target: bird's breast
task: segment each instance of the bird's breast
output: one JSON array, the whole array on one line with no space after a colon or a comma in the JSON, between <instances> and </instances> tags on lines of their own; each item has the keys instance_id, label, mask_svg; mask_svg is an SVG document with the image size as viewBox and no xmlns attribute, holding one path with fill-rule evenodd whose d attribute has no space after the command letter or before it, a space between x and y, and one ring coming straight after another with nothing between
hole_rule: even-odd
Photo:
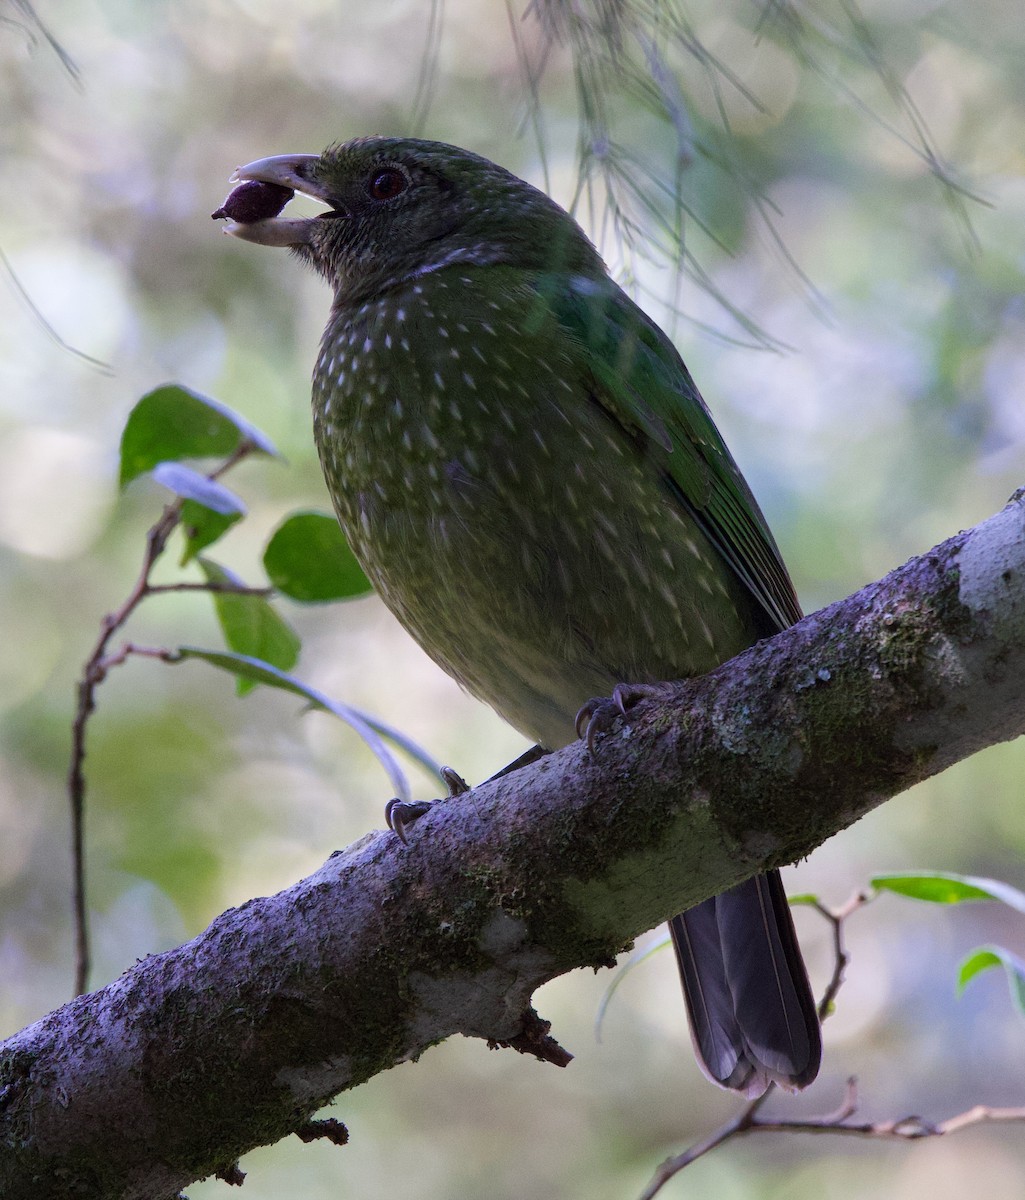
<instances>
[{"instance_id":1,"label":"bird's breast","mask_svg":"<svg viewBox=\"0 0 1025 1200\"><path fill-rule=\"evenodd\" d=\"M583 701L621 681L659 680L707 670L751 640L738 621L725 570L693 523L671 502L652 462L588 397L585 364L525 302L498 299L470 274L444 280L431 277L333 321L324 339L314 381L315 434L330 492L350 544L387 605L443 667L528 735L551 747L572 739L572 716Z\"/></svg>"}]
</instances>

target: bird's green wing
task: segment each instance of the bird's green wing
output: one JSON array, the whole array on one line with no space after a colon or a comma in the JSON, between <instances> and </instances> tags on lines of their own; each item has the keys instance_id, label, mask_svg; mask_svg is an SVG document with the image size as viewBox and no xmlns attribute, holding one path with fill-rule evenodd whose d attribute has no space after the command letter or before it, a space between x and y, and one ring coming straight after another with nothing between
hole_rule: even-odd
<instances>
[{"instance_id":1,"label":"bird's green wing","mask_svg":"<svg viewBox=\"0 0 1025 1200\"><path fill-rule=\"evenodd\" d=\"M802 617L794 589L768 525L719 432L682 359L668 338L611 280L551 276L538 281L538 291L565 331L581 344L592 383L592 398L634 439L643 441L645 451L662 470L668 493L689 512L759 604L773 627L784 628Z\"/></svg>"}]
</instances>

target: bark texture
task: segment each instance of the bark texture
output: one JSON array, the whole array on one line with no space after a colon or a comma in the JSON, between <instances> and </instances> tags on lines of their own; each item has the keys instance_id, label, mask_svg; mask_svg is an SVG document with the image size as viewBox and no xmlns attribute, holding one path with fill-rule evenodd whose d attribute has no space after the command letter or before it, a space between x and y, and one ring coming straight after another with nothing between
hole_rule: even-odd
<instances>
[{"instance_id":1,"label":"bark texture","mask_svg":"<svg viewBox=\"0 0 1025 1200\"><path fill-rule=\"evenodd\" d=\"M618 950L657 922L758 871L797 859L886 799L984 747L1025 732L1025 505L1018 496L998 515L731 661L708 677L667 687L600 739L595 757L579 744L438 807L411 829L408 848L385 833L372 833L287 890L228 911L187 946L146 959L104 989L72 1002L0 1044L0 1194L8 1200L68 1197L168 1200L195 1178L230 1170L241 1153L294 1132L331 1097L457 1033L508 1043L558 1063L561 1053L529 1006L539 984L574 967L609 963Z\"/></svg>"}]
</instances>

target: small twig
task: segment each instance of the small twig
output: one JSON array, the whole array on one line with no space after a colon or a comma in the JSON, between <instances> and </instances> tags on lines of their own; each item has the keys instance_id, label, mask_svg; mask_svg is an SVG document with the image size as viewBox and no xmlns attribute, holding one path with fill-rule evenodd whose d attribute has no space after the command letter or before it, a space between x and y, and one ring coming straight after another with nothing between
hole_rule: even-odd
<instances>
[{"instance_id":1,"label":"small twig","mask_svg":"<svg viewBox=\"0 0 1025 1200\"><path fill-rule=\"evenodd\" d=\"M119 649L102 659L98 666L106 674L111 668L121 665L131 656L147 657L170 663L176 663L181 660L178 652L163 648L142 646L126 641Z\"/></svg>"},{"instance_id":2,"label":"small twig","mask_svg":"<svg viewBox=\"0 0 1025 1200\"><path fill-rule=\"evenodd\" d=\"M72 740L68 782L72 829L73 884L72 889L75 931L75 995L87 991L90 955L85 892L84 811L86 789L84 770L87 722L95 708L95 693L110 667L107 650L113 636L125 623L147 594L150 573L165 547L168 538L180 519L182 502L179 498L166 506L159 520L148 532L142 565L138 577L121 606L103 618L99 636L85 664L77 689L77 706L72 725Z\"/></svg>"},{"instance_id":3,"label":"small twig","mask_svg":"<svg viewBox=\"0 0 1025 1200\"><path fill-rule=\"evenodd\" d=\"M231 1186L242 1186L246 1177L246 1173L242 1170L237 1162L229 1167L217 1172L215 1177Z\"/></svg>"},{"instance_id":4,"label":"small twig","mask_svg":"<svg viewBox=\"0 0 1025 1200\"><path fill-rule=\"evenodd\" d=\"M348 1129L343 1123L333 1118L317 1120L310 1120L301 1125L294 1130L295 1135L306 1144L319 1139L324 1139L339 1147L347 1144L349 1137Z\"/></svg>"},{"instance_id":5,"label":"small twig","mask_svg":"<svg viewBox=\"0 0 1025 1200\"><path fill-rule=\"evenodd\" d=\"M816 899L810 905L831 924L833 932L834 970L819 1002L818 1009L819 1021L823 1022L832 1013L835 1000L843 984L846 970L851 960L844 941L844 926L847 919L855 912L876 897L874 892L856 891L845 904L836 909L829 908Z\"/></svg>"},{"instance_id":6,"label":"small twig","mask_svg":"<svg viewBox=\"0 0 1025 1200\"><path fill-rule=\"evenodd\" d=\"M847 1080L845 1098L833 1112L817 1117L805 1118L761 1119L758 1112L775 1088L771 1085L763 1095L744 1106L739 1113L703 1140L661 1164L639 1200L651 1200L671 1178L693 1162L730 1139L752 1131L822 1133L906 1141L950 1135L974 1125L989 1122L1025 1122L1025 1108L995 1108L979 1105L940 1122L932 1122L916 1115L885 1121L851 1121L858 1107L857 1080L853 1076ZM820 1021L830 1016L850 959L844 943L844 926L850 916L876 897L875 891L858 891L842 906L832 910L816 899L810 903L833 927L834 971L818 1005Z\"/></svg>"},{"instance_id":7,"label":"small twig","mask_svg":"<svg viewBox=\"0 0 1025 1200\"><path fill-rule=\"evenodd\" d=\"M933 1122L914 1114L886 1121L869 1121L853 1122L848 1119L856 1112L858 1099L856 1078L852 1077L848 1080L845 1100L835 1113L817 1118L755 1121L748 1127L771 1132L799 1132L828 1133L906 1141L949 1135L981 1123L1025 1122L1025 1107L1011 1108L995 1108L979 1104L941 1122Z\"/></svg>"},{"instance_id":8,"label":"small twig","mask_svg":"<svg viewBox=\"0 0 1025 1200\"><path fill-rule=\"evenodd\" d=\"M799 1132L842 1135L889 1140L910 1141L946 1136L982 1123L1025 1123L1025 1108L996 1108L979 1105L940 1122L931 1122L914 1114L889 1121L852 1122L849 1118L857 1111L858 1096L856 1079L852 1077L847 1080L845 1099L833 1113L805 1119L757 1119L757 1110L769 1095L768 1091L708 1137L678 1156L667 1160L659 1167L647 1189L642 1194L639 1200L651 1200L666 1182L686 1166L732 1137L751 1131L783 1133Z\"/></svg>"},{"instance_id":9,"label":"small twig","mask_svg":"<svg viewBox=\"0 0 1025 1200\"><path fill-rule=\"evenodd\" d=\"M489 1048L507 1047L535 1057L540 1061L546 1061L560 1067L566 1067L573 1060L573 1055L562 1047L550 1034L551 1022L540 1017L532 1007L527 1009L523 1016L523 1028L519 1034L505 1041L488 1041Z\"/></svg>"},{"instance_id":10,"label":"small twig","mask_svg":"<svg viewBox=\"0 0 1025 1200\"><path fill-rule=\"evenodd\" d=\"M183 501L179 497L165 507L159 519L147 534L144 555L138 576L123 603L102 619L99 636L84 666L77 688L77 703L71 729L71 751L68 780L72 833L72 899L74 918L75 960L75 995L86 992L90 965L90 953L86 901L84 835L86 731L89 719L95 708L96 690L111 667L122 664L131 653L162 657L170 652L133 647L130 643L114 654L108 654L109 643L148 595L168 589L167 585L150 584L150 576L180 518ZM245 440L207 477L214 481L256 449L250 441ZM201 585L208 590L221 590L212 585Z\"/></svg>"},{"instance_id":11,"label":"small twig","mask_svg":"<svg viewBox=\"0 0 1025 1200\"><path fill-rule=\"evenodd\" d=\"M677 1156L667 1159L659 1166L644 1192L640 1195L640 1200L651 1200L671 1178L690 1164L728 1140L744 1132L753 1126L756 1114L775 1089L771 1085L766 1092L744 1106L739 1113L701 1141Z\"/></svg>"}]
</instances>

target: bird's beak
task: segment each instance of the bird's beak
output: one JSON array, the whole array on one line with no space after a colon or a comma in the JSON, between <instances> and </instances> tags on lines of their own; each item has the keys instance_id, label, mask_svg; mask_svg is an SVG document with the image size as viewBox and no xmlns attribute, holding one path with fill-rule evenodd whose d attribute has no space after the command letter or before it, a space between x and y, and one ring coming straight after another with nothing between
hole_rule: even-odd
<instances>
[{"instance_id":1,"label":"bird's beak","mask_svg":"<svg viewBox=\"0 0 1025 1200\"><path fill-rule=\"evenodd\" d=\"M321 160L317 154L299 154L267 157L238 167L228 181L236 185L253 182L270 184L331 204L326 188L313 177L313 167ZM232 192L214 216L226 218L224 232L247 241L274 246L293 246L309 243L320 217L302 218L286 218L275 215L246 219L233 213L232 199L237 192ZM279 211L292 197L277 193L279 201L269 200L266 208L271 212ZM332 212L322 215L335 217L345 215L332 208Z\"/></svg>"}]
</instances>

